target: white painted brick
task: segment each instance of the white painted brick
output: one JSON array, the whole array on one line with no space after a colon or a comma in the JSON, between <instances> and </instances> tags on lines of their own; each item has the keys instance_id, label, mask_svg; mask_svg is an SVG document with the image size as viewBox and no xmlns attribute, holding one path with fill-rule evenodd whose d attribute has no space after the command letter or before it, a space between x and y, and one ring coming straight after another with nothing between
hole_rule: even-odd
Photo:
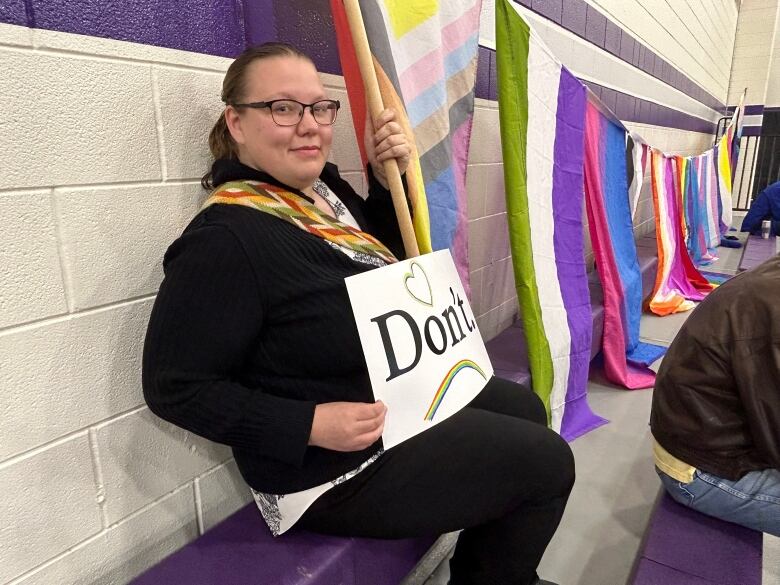
<instances>
[{"instance_id":1,"label":"white painted brick","mask_svg":"<svg viewBox=\"0 0 780 585\"><path fill-rule=\"evenodd\" d=\"M326 93L330 99L340 100L341 105L336 122L333 127L333 141L329 161L337 165L341 172L358 171L362 170L362 164L355 131L353 124L351 111L347 93L344 89L328 89ZM359 139L364 140L362 131Z\"/></svg>"},{"instance_id":2,"label":"white painted brick","mask_svg":"<svg viewBox=\"0 0 780 585\"><path fill-rule=\"evenodd\" d=\"M487 268L482 268L471 271L469 276L470 282L470 291L471 295L470 300L470 306L474 315L479 316L485 313L486 310L482 301L482 286L484 273Z\"/></svg>"},{"instance_id":3,"label":"white painted brick","mask_svg":"<svg viewBox=\"0 0 780 585\"><path fill-rule=\"evenodd\" d=\"M153 71L157 88L167 173L165 179L186 179L199 178L204 175L209 168L212 161L208 146L208 135L224 108L220 97L223 74L184 70L166 67L155 67Z\"/></svg>"},{"instance_id":4,"label":"white painted brick","mask_svg":"<svg viewBox=\"0 0 780 585\"><path fill-rule=\"evenodd\" d=\"M0 264L2 271L0 282L0 328L66 312L66 305L54 226L50 191L44 191L0 194L0 216L4 225L0 233Z\"/></svg>"},{"instance_id":5,"label":"white painted brick","mask_svg":"<svg viewBox=\"0 0 780 585\"><path fill-rule=\"evenodd\" d=\"M485 314L477 318L477 324L482 337L485 342L489 341L507 328L516 320L518 312L518 305L515 297L497 307Z\"/></svg>"},{"instance_id":6,"label":"white painted brick","mask_svg":"<svg viewBox=\"0 0 780 585\"><path fill-rule=\"evenodd\" d=\"M339 75L331 74L327 73L319 72L320 79L323 85L327 89L332 89L343 90L346 88L343 76Z\"/></svg>"},{"instance_id":7,"label":"white painted brick","mask_svg":"<svg viewBox=\"0 0 780 585\"><path fill-rule=\"evenodd\" d=\"M3 173L0 179L0 188L23 188L43 186L143 180L161 178L152 97L150 68L146 66L10 50L0 50L0 68L3 72L3 110L12 114L5 120L0 137Z\"/></svg>"},{"instance_id":8,"label":"white painted brick","mask_svg":"<svg viewBox=\"0 0 780 585\"><path fill-rule=\"evenodd\" d=\"M253 500L250 489L241 476L235 461L231 460L224 464L219 466L196 480L199 497L198 506L199 504L204 531L209 529L245 505Z\"/></svg>"},{"instance_id":9,"label":"white painted brick","mask_svg":"<svg viewBox=\"0 0 780 585\"><path fill-rule=\"evenodd\" d=\"M498 332L500 333L513 324L518 319L519 307L516 296L499 305L498 310Z\"/></svg>"},{"instance_id":10,"label":"white painted brick","mask_svg":"<svg viewBox=\"0 0 780 585\"><path fill-rule=\"evenodd\" d=\"M32 46L32 29L22 26L0 23L0 45L23 46ZM22 5L22 10L24 10L22 1L18 1L18 4Z\"/></svg>"},{"instance_id":11,"label":"white painted brick","mask_svg":"<svg viewBox=\"0 0 780 585\"><path fill-rule=\"evenodd\" d=\"M40 29L33 29L33 41L36 48L52 49L97 56L150 63L155 63L184 66L221 72L225 72L234 59L143 44L91 36Z\"/></svg>"},{"instance_id":12,"label":"white painted brick","mask_svg":"<svg viewBox=\"0 0 780 585\"><path fill-rule=\"evenodd\" d=\"M470 143L469 164L480 163L502 163L502 155L498 108L486 108L475 106L473 124Z\"/></svg>"},{"instance_id":13,"label":"white painted brick","mask_svg":"<svg viewBox=\"0 0 780 585\"><path fill-rule=\"evenodd\" d=\"M156 292L162 279L162 258L167 248L194 216L206 195L199 184L162 184L142 187L106 187L90 189L56 189L55 196L60 221L61 251L68 275L69 295L74 308L79 310Z\"/></svg>"},{"instance_id":14,"label":"white painted brick","mask_svg":"<svg viewBox=\"0 0 780 585\"><path fill-rule=\"evenodd\" d=\"M124 306L8 331L0 336L0 408L3 438L0 442L0 462L4 459L139 405L143 401L141 393L141 351L152 300L146 300Z\"/></svg>"},{"instance_id":15,"label":"white painted brick","mask_svg":"<svg viewBox=\"0 0 780 585\"><path fill-rule=\"evenodd\" d=\"M476 317L477 326L484 342L487 342L497 336L498 332L498 309L496 308L482 315Z\"/></svg>"},{"instance_id":16,"label":"white painted brick","mask_svg":"<svg viewBox=\"0 0 780 585\"><path fill-rule=\"evenodd\" d=\"M743 0L740 9L740 14L748 11L766 9L766 8L777 7L777 0Z\"/></svg>"},{"instance_id":17,"label":"white painted brick","mask_svg":"<svg viewBox=\"0 0 780 585\"><path fill-rule=\"evenodd\" d=\"M503 163L499 164L487 166L486 188L486 206L485 215L492 215L506 212L506 200Z\"/></svg>"},{"instance_id":18,"label":"white painted brick","mask_svg":"<svg viewBox=\"0 0 780 585\"><path fill-rule=\"evenodd\" d=\"M514 276L512 262L511 258L507 258L484 268L483 283L483 302L486 310L491 310L503 304L516 296Z\"/></svg>"},{"instance_id":19,"label":"white painted brick","mask_svg":"<svg viewBox=\"0 0 780 585\"><path fill-rule=\"evenodd\" d=\"M198 536L192 484L189 484L160 500L138 514L131 517L81 545L46 566L22 579L16 585L123 585L180 548Z\"/></svg>"},{"instance_id":20,"label":"white painted brick","mask_svg":"<svg viewBox=\"0 0 780 585\"><path fill-rule=\"evenodd\" d=\"M104 506L109 523L114 523L126 516L231 457L228 447L210 442L163 421L151 413L146 407L138 411L108 422L98 427L96 433L105 497Z\"/></svg>"},{"instance_id":21,"label":"white painted brick","mask_svg":"<svg viewBox=\"0 0 780 585\"><path fill-rule=\"evenodd\" d=\"M485 214L485 206L487 165L468 165L466 177L467 205L467 212L469 220L483 218Z\"/></svg>"},{"instance_id":22,"label":"white painted brick","mask_svg":"<svg viewBox=\"0 0 780 585\"><path fill-rule=\"evenodd\" d=\"M509 255L509 236L506 215L501 214L470 221L468 225L469 233L469 266L473 271L505 258Z\"/></svg>"},{"instance_id":23,"label":"white painted brick","mask_svg":"<svg viewBox=\"0 0 780 585\"><path fill-rule=\"evenodd\" d=\"M87 435L85 433L63 443L49 448L37 454L14 461L0 469L0 540L0 582L4 583L46 561L101 530L102 526L96 498L96 489Z\"/></svg>"}]
</instances>

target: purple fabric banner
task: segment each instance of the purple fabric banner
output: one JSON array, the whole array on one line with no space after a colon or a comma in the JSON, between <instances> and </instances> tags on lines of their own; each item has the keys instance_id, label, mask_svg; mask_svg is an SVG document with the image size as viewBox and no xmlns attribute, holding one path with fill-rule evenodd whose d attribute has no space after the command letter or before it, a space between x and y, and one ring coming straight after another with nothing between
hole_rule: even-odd
<instances>
[{"instance_id":1,"label":"purple fabric banner","mask_svg":"<svg viewBox=\"0 0 780 585\"><path fill-rule=\"evenodd\" d=\"M567 285L560 287L571 337L570 367L568 377L566 396L566 406L560 432L565 439L570 440L608 422L592 412L586 399L592 332L592 322L590 297L585 266L582 260L584 253L582 221L583 213L583 165L584 115L586 100L586 87L566 69L562 67L559 85L554 148L554 162L552 184L552 202L555 226L553 239L558 280Z\"/></svg>"}]
</instances>

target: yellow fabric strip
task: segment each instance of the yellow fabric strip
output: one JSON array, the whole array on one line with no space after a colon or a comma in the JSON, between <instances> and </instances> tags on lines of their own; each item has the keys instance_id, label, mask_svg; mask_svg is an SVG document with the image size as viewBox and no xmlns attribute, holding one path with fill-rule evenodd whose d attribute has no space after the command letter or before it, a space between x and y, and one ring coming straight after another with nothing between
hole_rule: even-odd
<instances>
[{"instance_id":1,"label":"yellow fabric strip","mask_svg":"<svg viewBox=\"0 0 780 585\"><path fill-rule=\"evenodd\" d=\"M683 483L689 483L693 480L696 468L685 463L669 453L653 438L653 452L655 465L666 474L674 479Z\"/></svg>"}]
</instances>

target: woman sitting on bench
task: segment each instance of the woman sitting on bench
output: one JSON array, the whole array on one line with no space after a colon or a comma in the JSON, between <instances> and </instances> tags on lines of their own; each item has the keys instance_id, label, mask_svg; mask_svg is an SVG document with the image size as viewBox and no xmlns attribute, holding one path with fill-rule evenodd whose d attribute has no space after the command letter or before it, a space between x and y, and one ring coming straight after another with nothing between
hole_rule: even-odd
<instances>
[{"instance_id":1,"label":"woman sitting on bench","mask_svg":"<svg viewBox=\"0 0 780 585\"><path fill-rule=\"evenodd\" d=\"M272 532L277 535L295 524L312 531L354 537L404 538L462 530L451 564L451 584L538 584L537 566L560 521L574 480L574 461L568 445L546 426L546 413L538 397L522 386L494 377L471 404L434 427L385 452L381 440L386 408L374 399L344 280L402 256L401 240L381 162L395 157L403 174L409 162L410 146L391 110L382 112L367 137L369 196L365 202L327 161L340 102L329 99L311 60L289 45L270 43L246 51L230 66L223 84L224 111L208 140L215 162L203 182L213 195L164 256L165 275L150 320L144 351L143 386L148 406L160 417L211 440L231 446L239 468ZM321 231L308 231L300 209L317 223L331 226L326 240ZM346 227L352 225L364 245L355 251ZM372 244L366 233L374 235L382 244Z\"/></svg>"}]
</instances>

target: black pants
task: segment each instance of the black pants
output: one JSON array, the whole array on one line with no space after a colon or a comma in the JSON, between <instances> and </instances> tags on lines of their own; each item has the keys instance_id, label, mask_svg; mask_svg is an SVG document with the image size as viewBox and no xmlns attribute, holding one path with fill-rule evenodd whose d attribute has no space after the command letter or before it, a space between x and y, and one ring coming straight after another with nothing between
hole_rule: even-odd
<instances>
[{"instance_id":1,"label":"black pants","mask_svg":"<svg viewBox=\"0 0 780 585\"><path fill-rule=\"evenodd\" d=\"M574 461L570 448L560 436L546 427L546 417L541 400L526 387L494 377L471 404L433 428L392 448L360 474L328 491L316 501L298 523L306 529L333 535L380 538L402 538L443 533L463 529L450 564L452 585L527 585L534 581L538 564L561 519L574 479Z\"/></svg>"}]
</instances>

